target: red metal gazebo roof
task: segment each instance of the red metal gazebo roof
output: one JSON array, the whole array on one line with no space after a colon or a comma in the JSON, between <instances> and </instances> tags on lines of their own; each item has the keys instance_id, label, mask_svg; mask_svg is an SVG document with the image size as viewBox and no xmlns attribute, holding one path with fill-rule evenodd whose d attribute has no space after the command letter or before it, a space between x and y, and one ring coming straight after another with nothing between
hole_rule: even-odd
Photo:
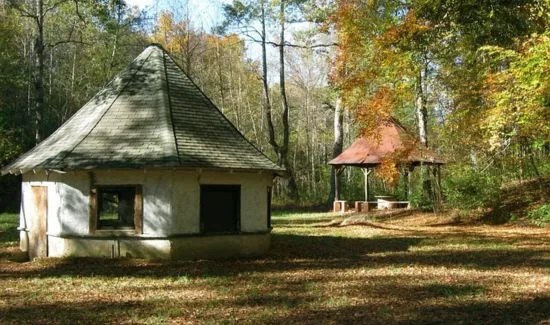
<instances>
[{"instance_id":1,"label":"red metal gazebo roof","mask_svg":"<svg viewBox=\"0 0 550 325\"><path fill-rule=\"evenodd\" d=\"M358 139L338 156L330 161L329 164L339 166L345 165L356 166L374 166L380 164L383 159L391 157L394 155L398 162L416 165L423 163L426 164L444 164L443 159L430 149L424 145L413 135L409 132L395 119L390 118L379 124L378 129L370 135L362 136Z\"/></svg>"}]
</instances>

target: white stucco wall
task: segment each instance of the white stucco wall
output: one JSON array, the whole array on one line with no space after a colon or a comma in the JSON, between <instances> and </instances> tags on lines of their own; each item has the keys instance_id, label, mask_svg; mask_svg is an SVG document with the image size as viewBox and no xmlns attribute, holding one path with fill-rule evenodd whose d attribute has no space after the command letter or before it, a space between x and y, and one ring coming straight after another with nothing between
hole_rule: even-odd
<instances>
[{"instance_id":1,"label":"white stucco wall","mask_svg":"<svg viewBox=\"0 0 550 325\"><path fill-rule=\"evenodd\" d=\"M144 170L140 171L100 171L94 172L96 185L142 185L143 189L143 236L165 236L172 233L173 222L171 216L172 212L171 201L171 195L173 184L173 171L169 170Z\"/></svg>"},{"instance_id":2,"label":"white stucco wall","mask_svg":"<svg viewBox=\"0 0 550 325\"><path fill-rule=\"evenodd\" d=\"M22 192L22 211L20 221L22 229L28 221L32 221L30 214L35 213L34 208L34 200L32 190L33 186L48 186L48 210L47 231L49 235L60 236L65 234L80 235L86 235L89 231L89 212L88 208L89 198L89 178L87 174L83 173L73 173L61 174L51 173L47 175L44 173L27 173L23 175ZM31 229L27 225L25 229Z\"/></svg>"},{"instance_id":3,"label":"white stucco wall","mask_svg":"<svg viewBox=\"0 0 550 325\"><path fill-rule=\"evenodd\" d=\"M267 230L267 188L272 182L272 175L268 173L210 172L167 170L143 170L141 171L98 171L93 173L93 181L98 185L142 184L143 188L143 237L163 237L171 235L196 234L200 233L200 184L241 185L241 232L259 232ZM89 236L89 194L92 177L88 172L69 172L64 174L27 173L23 175L21 212L20 225L22 229L30 229L31 215L34 211L32 192L32 186L48 186L48 214L47 231L49 235L59 237L71 235L82 236Z\"/></svg>"},{"instance_id":4,"label":"white stucco wall","mask_svg":"<svg viewBox=\"0 0 550 325\"><path fill-rule=\"evenodd\" d=\"M198 173L194 172L187 172L179 171L174 173L174 185L171 198L174 223L173 232L172 234L195 234L200 232L199 206L200 202L200 190Z\"/></svg>"}]
</instances>

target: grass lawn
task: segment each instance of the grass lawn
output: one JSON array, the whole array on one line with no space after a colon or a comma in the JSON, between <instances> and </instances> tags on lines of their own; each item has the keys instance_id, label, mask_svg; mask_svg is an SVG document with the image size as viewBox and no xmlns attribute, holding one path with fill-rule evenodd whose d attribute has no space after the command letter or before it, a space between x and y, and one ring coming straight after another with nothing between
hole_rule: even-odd
<instances>
[{"instance_id":1,"label":"grass lawn","mask_svg":"<svg viewBox=\"0 0 550 325\"><path fill-rule=\"evenodd\" d=\"M369 323L442 323L550 324L550 229L514 226L458 225L446 223L444 217L422 214L368 220L361 225L339 227L330 222L337 216L329 214L276 213L273 221L272 250L264 258L243 260L159 262L142 260L50 259L30 263L14 261L17 249L17 223L14 215L0 215L0 323L232 323Z\"/></svg>"}]
</instances>

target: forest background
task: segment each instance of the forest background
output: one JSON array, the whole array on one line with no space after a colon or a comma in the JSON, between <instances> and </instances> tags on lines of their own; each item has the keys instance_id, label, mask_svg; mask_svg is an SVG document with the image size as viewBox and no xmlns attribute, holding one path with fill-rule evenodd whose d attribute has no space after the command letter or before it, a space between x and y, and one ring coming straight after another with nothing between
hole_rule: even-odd
<instances>
[{"instance_id":1,"label":"forest background","mask_svg":"<svg viewBox=\"0 0 550 325\"><path fill-rule=\"evenodd\" d=\"M237 0L220 2L211 12L217 16L205 22L205 11L199 12L195 1L167 1L153 7L138 8L121 0L94 1L84 0L0 0L0 166L6 164L51 134L150 43L160 43L245 136L261 150L288 171L289 177L277 180L273 199L277 205L326 206L333 201L334 172L327 163L360 134L369 132L382 119L392 115L448 162L443 169L444 206L470 210L497 204L502 184L534 178L543 179L550 174L550 6L549 0L478 1L422 0ZM407 196L404 183L400 177L407 168L390 161L378 168L371 184L371 194L392 194L400 198ZM20 179L14 176L0 177L0 211L18 211ZM434 202L433 192L426 186L433 174L417 168L413 176L413 205L430 208ZM342 175L342 198L362 200L363 195L363 174L359 168L347 168Z\"/></svg>"}]
</instances>

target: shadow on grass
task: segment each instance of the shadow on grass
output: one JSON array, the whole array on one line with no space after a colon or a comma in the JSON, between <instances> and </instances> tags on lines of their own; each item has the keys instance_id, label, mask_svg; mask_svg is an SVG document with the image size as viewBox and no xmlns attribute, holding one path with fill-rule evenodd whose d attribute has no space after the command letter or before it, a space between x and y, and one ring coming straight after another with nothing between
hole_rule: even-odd
<instances>
[{"instance_id":1,"label":"shadow on grass","mask_svg":"<svg viewBox=\"0 0 550 325\"><path fill-rule=\"evenodd\" d=\"M163 280L161 286L133 288L131 293L140 296L152 294L152 290L174 293L183 287L176 281L183 276L187 279L205 279L210 289L231 288L231 295L223 295L191 301L179 298L166 298L150 301L116 301L114 293L101 301L73 303L46 303L37 300L27 306L17 305L0 306L1 322L38 323L43 322L66 323L73 321L89 323L145 321L164 322L172 318L198 320L189 311L202 310L218 323L227 317L218 314L218 308L235 311L245 310L245 317L256 317L249 310L255 310L273 314L259 318L261 323L363 323L376 324L399 323L475 323L512 324L519 323L534 324L550 318L550 297L544 296L533 299L517 299L499 302L478 298L487 295L488 289L471 281L459 283L415 282L412 275L402 274L398 276L390 274L363 278L361 271L374 267L383 268L436 266L498 270L504 267L530 267L549 268L548 251L532 249L513 249L427 250L410 249L432 239L425 237L354 238L331 236L306 236L282 234L272 234L272 251L262 259L211 261L149 261L126 259L115 260L94 258L48 259L29 264L29 268L4 269L0 260L0 279L15 278L27 279L65 277L102 277L100 281L116 281L116 277L125 277ZM310 273L304 279L285 276L285 271ZM359 271L349 278L336 275L347 268ZM316 291L315 285L341 289L335 291ZM0 293L0 300L8 301L12 298L8 292Z\"/></svg>"},{"instance_id":2,"label":"shadow on grass","mask_svg":"<svg viewBox=\"0 0 550 325\"><path fill-rule=\"evenodd\" d=\"M517 299L512 302L502 301L481 301L473 302L452 300L445 304L431 304L428 299L442 296L451 297L445 292L454 292L450 295L455 297L457 291L464 290L466 296L479 287L460 289L455 286L440 285L436 290L430 286L417 286L414 290L423 295L424 300L406 300L399 296L401 288L397 288L390 285L381 285L386 291L378 293L380 299L376 299L369 302L351 303L343 296L321 297L305 292L286 292L280 295L272 293L239 294L235 296L211 298L207 300L211 307L204 308L205 300L194 301L185 299L166 298L162 300L138 301L131 301L93 300L84 302L48 303L35 301L23 306L5 306L0 308L3 322L24 324L47 323L71 324L76 323L97 323L136 322L143 323L147 321L154 323L165 322L176 317L180 321L186 320L224 322L237 315L241 318L260 317L263 324L313 324L326 323L397 324L542 324L550 318L550 296L543 296L532 299ZM238 314L240 309L249 307L258 309L252 314ZM195 311L200 311L198 318L194 317ZM392 303L388 304L387 299L392 297ZM269 313L269 309L278 311Z\"/></svg>"},{"instance_id":3,"label":"shadow on grass","mask_svg":"<svg viewBox=\"0 0 550 325\"><path fill-rule=\"evenodd\" d=\"M452 304L420 305L413 301L408 303L408 307L404 305L403 308L381 304L365 305L347 305L336 308L318 308L279 318L272 319L267 323L274 324L284 323L295 324L312 324L321 319L323 323L340 324L346 323L379 324L515 324L547 324L550 317L550 296L531 299L523 299L512 302L482 302L458 304Z\"/></svg>"},{"instance_id":4,"label":"shadow on grass","mask_svg":"<svg viewBox=\"0 0 550 325\"><path fill-rule=\"evenodd\" d=\"M91 275L110 276L114 277L127 275L159 278L174 276L184 273L192 277L230 277L246 272L270 272L288 270L321 269L334 269L355 267L369 263L368 254L384 252L406 252L411 246L420 242L423 238L356 238L321 236L306 236L279 234L272 234L272 248L263 259L232 259L212 261L203 260L193 261L148 261L127 259L84 258L44 259L34 263L39 263L39 270L32 269L17 271L5 272L4 277L52 277L68 275L82 276Z\"/></svg>"},{"instance_id":5,"label":"shadow on grass","mask_svg":"<svg viewBox=\"0 0 550 325\"><path fill-rule=\"evenodd\" d=\"M469 269L497 269L507 267L516 268L533 267L550 269L547 249L508 249L478 248L467 250L452 250L444 249L416 250L410 251L410 248L420 244L426 237L382 238L354 238L330 236L305 236L281 234L272 234L272 250L262 259L233 259L218 261L148 261L128 259L81 258L49 259L39 261L38 268L23 268L3 272L3 277L32 277L87 276L91 275L108 277L129 276L158 278L179 276L183 274L193 278L230 277L249 272L273 272L315 270L330 270L368 267L431 266L459 267Z\"/></svg>"},{"instance_id":6,"label":"shadow on grass","mask_svg":"<svg viewBox=\"0 0 550 325\"><path fill-rule=\"evenodd\" d=\"M282 234L274 234L272 237L272 248L270 256L281 259L289 258L308 259L358 259L372 253L395 252L406 252L410 247L420 243L424 239L419 237L411 237L395 238L391 237L365 238L355 238L332 236L305 236Z\"/></svg>"},{"instance_id":7,"label":"shadow on grass","mask_svg":"<svg viewBox=\"0 0 550 325\"><path fill-rule=\"evenodd\" d=\"M89 301L90 302L67 303L50 303L32 302L25 306L13 306L0 308L1 314L0 319L2 323L11 324L83 324L116 323L114 320L118 318L127 319L133 317L139 317L146 318L151 315L151 309L148 303L143 302Z\"/></svg>"},{"instance_id":8,"label":"shadow on grass","mask_svg":"<svg viewBox=\"0 0 550 325\"><path fill-rule=\"evenodd\" d=\"M315 217L284 219L286 218L272 218L272 225L275 226L290 227L297 226L312 225L318 223L326 223L338 218L340 217L323 217Z\"/></svg>"},{"instance_id":9,"label":"shadow on grass","mask_svg":"<svg viewBox=\"0 0 550 325\"><path fill-rule=\"evenodd\" d=\"M11 243L15 242L19 240L19 234L17 230L11 230L11 229L7 231L0 231L0 245L4 244Z\"/></svg>"}]
</instances>

